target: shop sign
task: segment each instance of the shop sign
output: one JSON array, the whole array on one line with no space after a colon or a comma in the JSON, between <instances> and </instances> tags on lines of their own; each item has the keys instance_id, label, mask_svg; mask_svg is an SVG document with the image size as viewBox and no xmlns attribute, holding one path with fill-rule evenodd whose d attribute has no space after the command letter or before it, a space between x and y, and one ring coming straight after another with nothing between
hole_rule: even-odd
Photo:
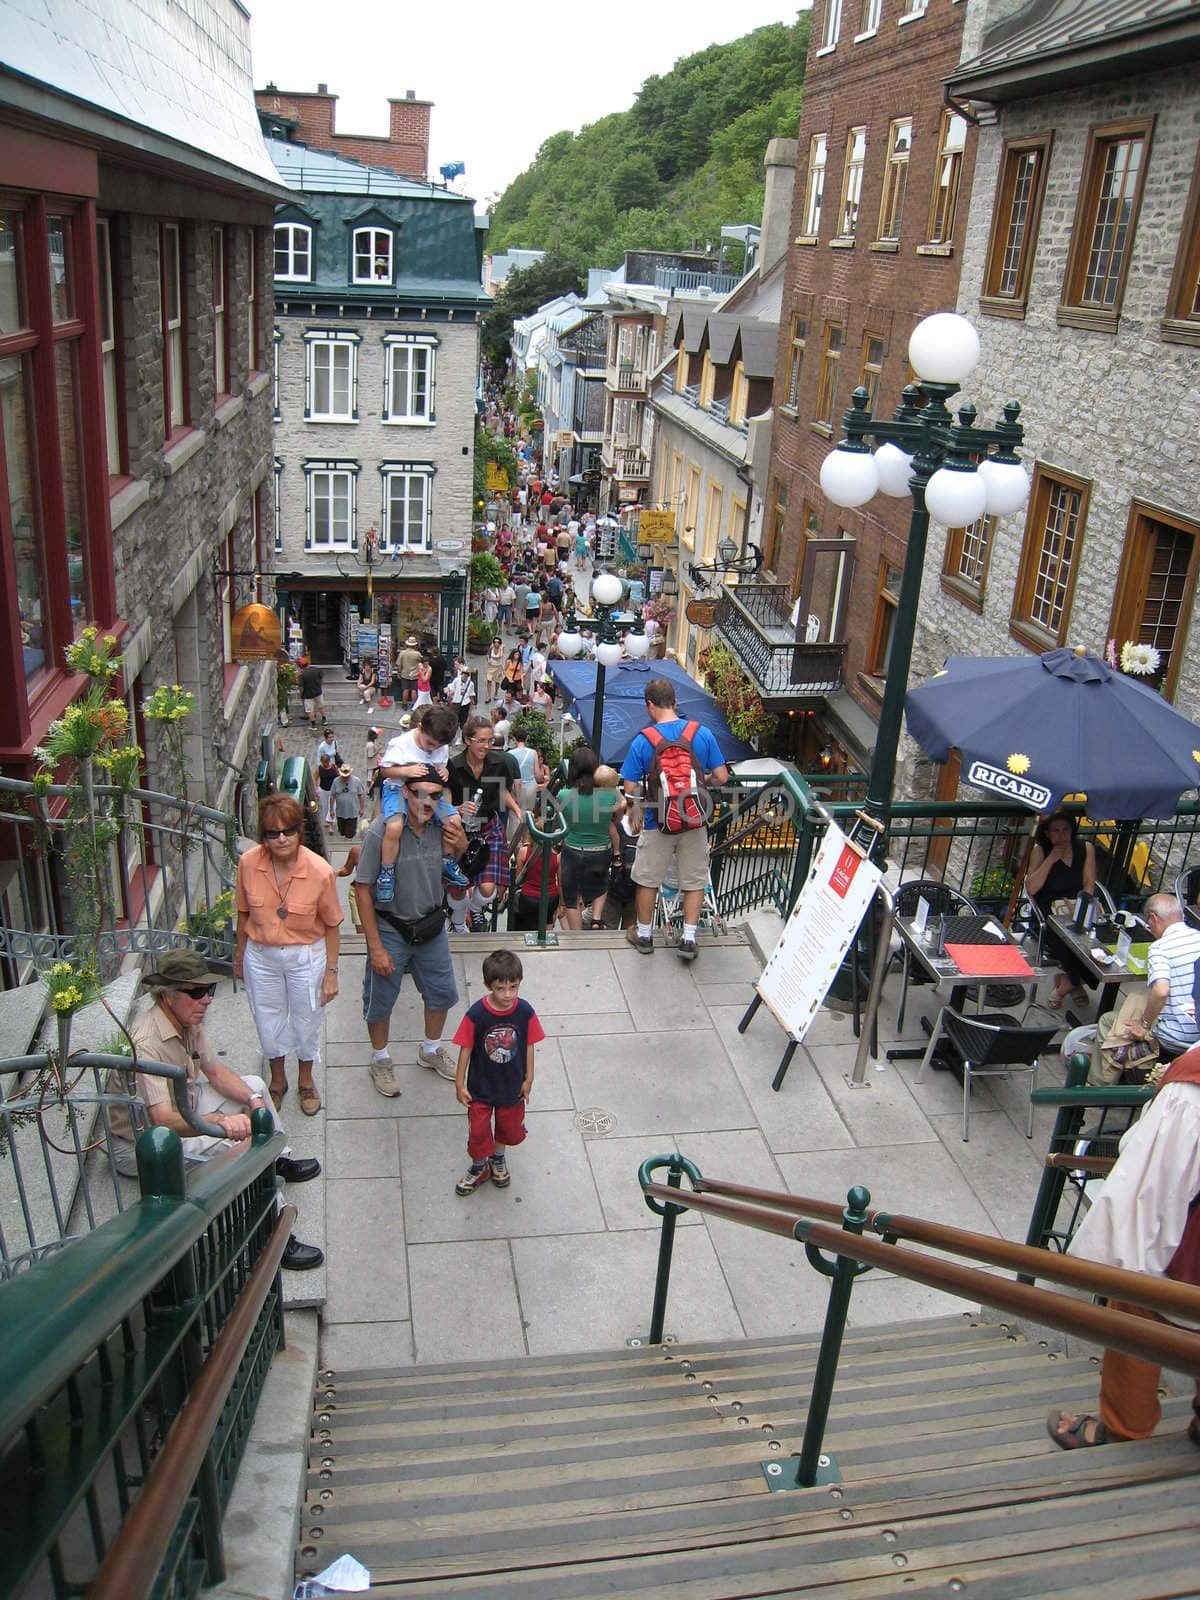
<instances>
[{"instance_id":1,"label":"shop sign","mask_svg":"<svg viewBox=\"0 0 1200 1600\"><path fill-rule=\"evenodd\" d=\"M457 552L462 551L465 547L465 541L451 538L435 541L435 548L440 551L449 552Z\"/></svg>"},{"instance_id":2,"label":"shop sign","mask_svg":"<svg viewBox=\"0 0 1200 1600\"><path fill-rule=\"evenodd\" d=\"M486 488L488 492L506 493L510 487L508 474L506 469L495 462L487 464L486 475Z\"/></svg>"},{"instance_id":3,"label":"shop sign","mask_svg":"<svg viewBox=\"0 0 1200 1600\"><path fill-rule=\"evenodd\" d=\"M642 509L638 525L638 533L639 541L654 544L670 544L674 542L676 530L676 517L673 511Z\"/></svg>"},{"instance_id":4,"label":"shop sign","mask_svg":"<svg viewBox=\"0 0 1200 1600\"><path fill-rule=\"evenodd\" d=\"M558 433L558 442L560 450L569 450L573 443L574 436L572 430L563 430Z\"/></svg>"},{"instance_id":5,"label":"shop sign","mask_svg":"<svg viewBox=\"0 0 1200 1600\"><path fill-rule=\"evenodd\" d=\"M636 503L639 497L640 492L637 486L621 486L618 491L618 498L621 503Z\"/></svg>"},{"instance_id":6,"label":"shop sign","mask_svg":"<svg viewBox=\"0 0 1200 1600\"><path fill-rule=\"evenodd\" d=\"M233 660L243 662L273 660L280 655L282 641L280 620L273 610L258 602L241 607L233 616L231 626Z\"/></svg>"},{"instance_id":7,"label":"shop sign","mask_svg":"<svg viewBox=\"0 0 1200 1600\"><path fill-rule=\"evenodd\" d=\"M710 599L695 599L688 602L685 608L685 616L688 622L697 626L709 629L715 624L718 602L716 598Z\"/></svg>"}]
</instances>

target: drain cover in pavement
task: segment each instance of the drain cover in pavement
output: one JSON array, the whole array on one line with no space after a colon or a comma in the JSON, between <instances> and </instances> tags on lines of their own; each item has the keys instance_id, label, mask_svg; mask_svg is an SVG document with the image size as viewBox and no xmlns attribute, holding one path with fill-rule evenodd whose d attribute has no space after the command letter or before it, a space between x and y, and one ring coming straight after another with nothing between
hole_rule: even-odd
<instances>
[{"instance_id":1,"label":"drain cover in pavement","mask_svg":"<svg viewBox=\"0 0 1200 1600\"><path fill-rule=\"evenodd\" d=\"M575 1119L577 1130L584 1136L596 1136L608 1134L615 1128L616 1120L613 1114L597 1107L578 1112Z\"/></svg>"}]
</instances>

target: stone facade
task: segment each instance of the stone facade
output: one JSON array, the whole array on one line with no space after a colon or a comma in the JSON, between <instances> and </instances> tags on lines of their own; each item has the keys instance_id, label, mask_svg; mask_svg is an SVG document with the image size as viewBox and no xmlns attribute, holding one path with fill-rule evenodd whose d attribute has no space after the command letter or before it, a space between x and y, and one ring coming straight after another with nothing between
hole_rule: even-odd
<instances>
[{"instance_id":1,"label":"stone facade","mask_svg":"<svg viewBox=\"0 0 1200 1600\"><path fill-rule=\"evenodd\" d=\"M958 308L981 332L982 358L966 389L988 421L1010 397L1022 402L1026 463L1072 473L1087 486L1087 509L1064 629L1064 642L1102 652L1118 618L1120 576L1135 504L1168 517L1196 547L1200 537L1195 505L1200 429L1196 348L1164 337L1163 327L1177 251L1197 170L1200 96L1194 69L1177 68L1003 105L994 121L980 129L975 186L966 233ZM1155 119L1127 283L1115 333L1060 325L1059 308L1090 127L1145 116ZM981 598L970 607L943 577L946 531L932 526L913 659L913 679L925 678L950 653L1002 654L1038 646L1010 629L1023 542L1037 515L1033 502L1029 514L1002 519L994 528ZM1025 316L994 316L980 302L1004 141L1052 129L1053 142ZM1178 667L1173 702L1194 719L1200 711L1200 664L1190 638L1195 595L1195 561L1175 644Z\"/></svg>"}]
</instances>

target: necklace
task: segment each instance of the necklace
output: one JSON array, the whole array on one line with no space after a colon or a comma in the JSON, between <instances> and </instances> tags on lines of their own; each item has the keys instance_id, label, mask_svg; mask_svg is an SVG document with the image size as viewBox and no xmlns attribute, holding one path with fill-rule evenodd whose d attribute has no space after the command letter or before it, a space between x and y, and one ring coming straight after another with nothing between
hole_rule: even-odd
<instances>
[{"instance_id":1,"label":"necklace","mask_svg":"<svg viewBox=\"0 0 1200 1600\"><path fill-rule=\"evenodd\" d=\"M295 875L294 869L281 890L279 883L278 874L272 860L272 872L278 897L280 901L276 914L280 920L288 920L289 910L285 902L286 895Z\"/></svg>"}]
</instances>

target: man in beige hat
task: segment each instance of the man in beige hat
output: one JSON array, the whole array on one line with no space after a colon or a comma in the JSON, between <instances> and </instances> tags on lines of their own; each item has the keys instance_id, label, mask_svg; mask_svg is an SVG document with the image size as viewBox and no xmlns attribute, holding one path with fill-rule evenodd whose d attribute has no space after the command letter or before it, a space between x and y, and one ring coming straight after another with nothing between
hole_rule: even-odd
<instances>
[{"instance_id":1,"label":"man in beige hat","mask_svg":"<svg viewBox=\"0 0 1200 1600\"><path fill-rule=\"evenodd\" d=\"M339 835L349 841L355 838L359 823L365 818L366 792L364 784L354 773L350 763L344 763L339 768L330 790L330 806L335 818Z\"/></svg>"},{"instance_id":2,"label":"man in beige hat","mask_svg":"<svg viewBox=\"0 0 1200 1600\"><path fill-rule=\"evenodd\" d=\"M260 1076L238 1074L218 1057L206 1037L203 1025L221 974L209 970L203 956L193 949L177 949L159 954L153 970L143 974L143 985L154 995L154 1004L136 1020L130 1031L136 1051L145 1059L181 1066L187 1074L187 1097L192 1113L221 1129L218 1135L197 1135L176 1107L169 1081L143 1072L136 1073L137 1093L147 1107L148 1122L174 1131L183 1143L185 1163L201 1162L251 1137L251 1113L260 1107L268 1111L278 1132L285 1131ZM275 1162L275 1171L286 1182L307 1182L320 1175L320 1163L312 1158L295 1159L287 1152ZM285 1250L281 1265L292 1270L307 1270L322 1264L323 1252L292 1237ZM117 1137L131 1138L131 1130L124 1119L112 1118Z\"/></svg>"},{"instance_id":3,"label":"man in beige hat","mask_svg":"<svg viewBox=\"0 0 1200 1600\"><path fill-rule=\"evenodd\" d=\"M399 697L402 703L412 704L415 700L417 691L416 677L422 658L417 638L413 635L409 635L397 657L397 675L399 679Z\"/></svg>"}]
</instances>

